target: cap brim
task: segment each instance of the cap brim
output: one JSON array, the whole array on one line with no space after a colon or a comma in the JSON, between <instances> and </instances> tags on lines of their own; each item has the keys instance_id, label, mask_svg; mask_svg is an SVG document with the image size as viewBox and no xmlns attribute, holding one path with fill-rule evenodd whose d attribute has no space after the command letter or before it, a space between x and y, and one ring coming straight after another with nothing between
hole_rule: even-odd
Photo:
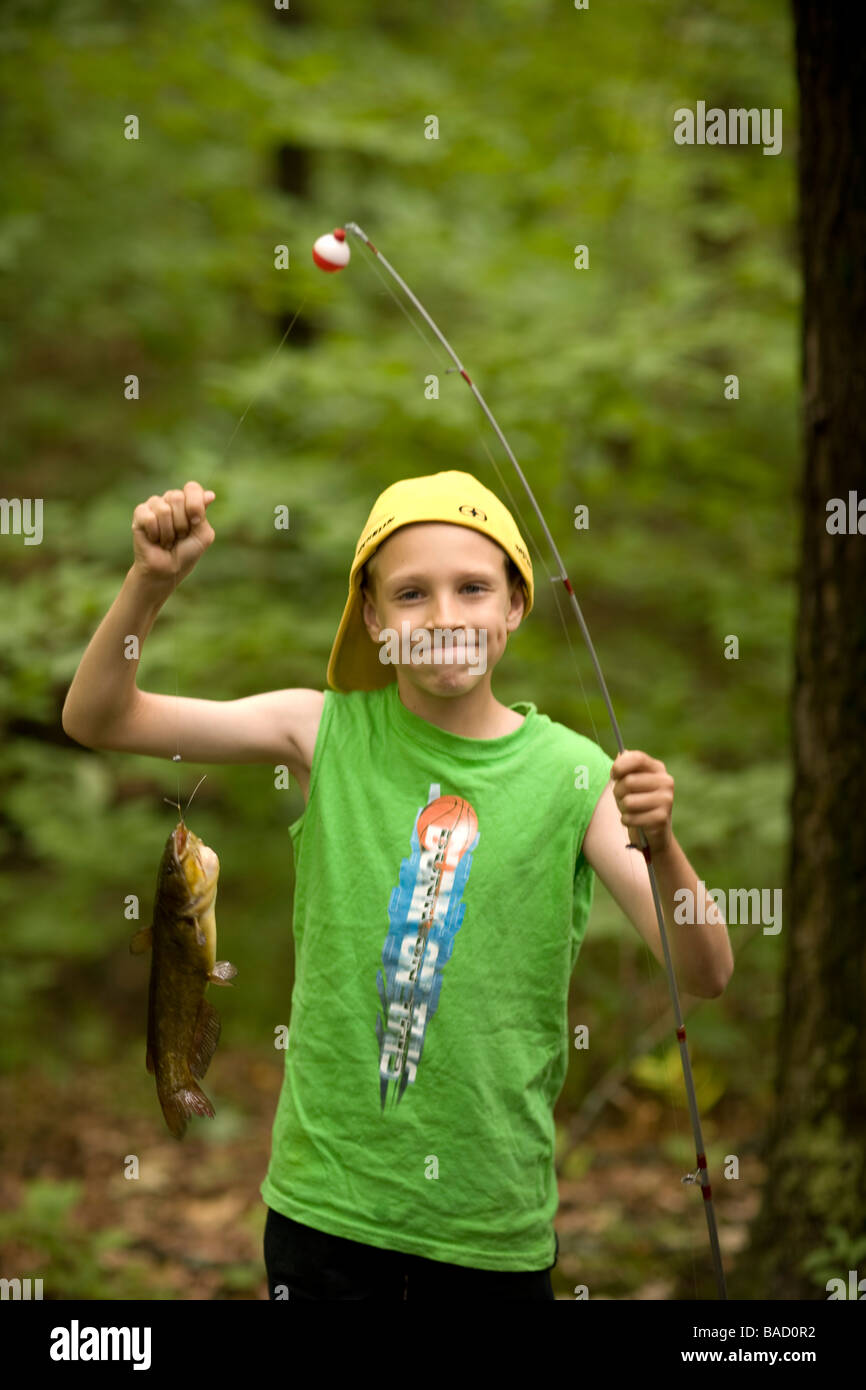
<instances>
[{"instance_id":1,"label":"cap brim","mask_svg":"<svg viewBox=\"0 0 866 1390\"><path fill-rule=\"evenodd\" d=\"M379 648L370 636L362 616L363 601L359 588L353 583L332 649L327 672L328 683L333 689L343 692L360 689L373 690L383 688L395 679L394 668L379 661Z\"/></svg>"}]
</instances>

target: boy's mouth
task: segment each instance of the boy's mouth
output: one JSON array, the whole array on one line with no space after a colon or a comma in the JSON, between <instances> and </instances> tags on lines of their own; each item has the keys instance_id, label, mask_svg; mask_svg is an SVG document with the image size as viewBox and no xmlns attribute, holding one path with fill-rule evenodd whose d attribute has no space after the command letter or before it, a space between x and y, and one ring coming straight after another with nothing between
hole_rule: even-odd
<instances>
[{"instance_id":1,"label":"boy's mouth","mask_svg":"<svg viewBox=\"0 0 866 1390\"><path fill-rule=\"evenodd\" d=\"M381 629L379 660L384 664L396 664L408 667L474 669L482 672L486 669L487 629L419 628L412 629L409 621L403 621L400 632L392 628Z\"/></svg>"}]
</instances>

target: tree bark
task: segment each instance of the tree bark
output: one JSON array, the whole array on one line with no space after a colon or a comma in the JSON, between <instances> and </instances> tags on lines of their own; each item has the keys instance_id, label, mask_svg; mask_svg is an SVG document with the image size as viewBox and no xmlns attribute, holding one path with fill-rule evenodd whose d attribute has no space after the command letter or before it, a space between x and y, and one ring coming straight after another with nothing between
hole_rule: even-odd
<instances>
[{"instance_id":1,"label":"tree bark","mask_svg":"<svg viewBox=\"0 0 866 1390\"><path fill-rule=\"evenodd\" d=\"M819 0L793 0L800 103L799 190L800 241L804 288L802 354L805 461L802 489L802 540L792 728L794 764L791 841L781 940L785 947L783 1009L778 1042L775 1107L764 1143L766 1179L761 1208L731 1296L771 1299L826 1299L828 1278L866 1277L866 1039L862 1024L866 999L866 817L862 794L866 731L866 225L866 64L845 10ZM849 491L865 504L858 534L830 534L827 504L836 497L849 504Z\"/></svg>"}]
</instances>

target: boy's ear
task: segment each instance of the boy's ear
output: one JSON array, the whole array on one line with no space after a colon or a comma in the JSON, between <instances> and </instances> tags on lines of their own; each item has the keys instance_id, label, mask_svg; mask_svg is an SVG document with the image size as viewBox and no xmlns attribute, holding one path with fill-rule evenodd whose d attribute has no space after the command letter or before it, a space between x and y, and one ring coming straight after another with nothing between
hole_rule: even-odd
<instances>
[{"instance_id":1,"label":"boy's ear","mask_svg":"<svg viewBox=\"0 0 866 1390\"><path fill-rule=\"evenodd\" d=\"M364 609L368 603L375 609L375 603L366 586L362 586L361 590L362 606L362 618L369 635L368 616L364 611ZM373 615L372 620L375 627L380 631L378 623L377 616Z\"/></svg>"},{"instance_id":2,"label":"boy's ear","mask_svg":"<svg viewBox=\"0 0 866 1390\"><path fill-rule=\"evenodd\" d=\"M521 599L521 606L519 614L516 620L515 627L524 619L526 608L526 594L524 586L520 580L516 580L511 589L510 597L512 605L516 594Z\"/></svg>"}]
</instances>

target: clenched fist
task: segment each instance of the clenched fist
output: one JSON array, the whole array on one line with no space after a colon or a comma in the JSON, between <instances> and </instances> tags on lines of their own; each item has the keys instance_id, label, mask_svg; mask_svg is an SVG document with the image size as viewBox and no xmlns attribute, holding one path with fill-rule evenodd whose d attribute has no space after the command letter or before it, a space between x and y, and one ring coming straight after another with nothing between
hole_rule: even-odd
<instances>
[{"instance_id":1,"label":"clenched fist","mask_svg":"<svg viewBox=\"0 0 866 1390\"><path fill-rule=\"evenodd\" d=\"M196 481L188 481L183 490L168 490L162 496L154 495L134 509L132 525L135 568L149 580L157 579L175 586L189 573L212 542L215 534L206 516L206 508L215 499L215 492L203 489Z\"/></svg>"}]
</instances>

